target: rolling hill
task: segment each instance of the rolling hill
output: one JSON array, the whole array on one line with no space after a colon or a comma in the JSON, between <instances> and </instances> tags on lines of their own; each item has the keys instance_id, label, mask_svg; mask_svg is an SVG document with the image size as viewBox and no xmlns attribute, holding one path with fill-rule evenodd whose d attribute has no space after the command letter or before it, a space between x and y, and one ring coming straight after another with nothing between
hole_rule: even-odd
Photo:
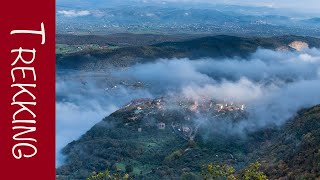
<instances>
[{"instance_id":1,"label":"rolling hill","mask_svg":"<svg viewBox=\"0 0 320 180\"><path fill-rule=\"evenodd\" d=\"M201 166L208 163L233 165L238 171L250 163L258 160L262 162L263 171L272 179L287 178L315 179L320 176L319 160L320 105L299 111L297 115L281 127L271 127L248 134L244 136L234 135L221 131L214 121L244 121L246 116L238 115L233 111L219 119L213 117L212 113L207 114L210 120L203 126L197 126L193 123L196 119L196 114L189 110L192 104L185 101L179 101L178 108L171 108L174 102L163 99L144 99L132 102L108 116L93 127L78 140L70 143L62 150L67 158L65 164L57 169L58 179L83 179L89 176L93 172L99 172L108 169L112 171L126 171L126 167L133 167L129 175L135 179L154 179L165 178L170 179L179 178L184 172L191 172L200 177Z\"/></svg>"},{"instance_id":2,"label":"rolling hill","mask_svg":"<svg viewBox=\"0 0 320 180\"><path fill-rule=\"evenodd\" d=\"M221 36L211 36L175 42L165 42L142 46L133 46L99 50L99 49L66 54L57 54L57 67L63 69L79 69L96 70L114 67L127 67L139 63L143 63L153 61L160 58L187 58L194 59L210 57L211 58L221 58L238 56L239 57L245 57L256 51L259 48L271 49L274 50L278 48L288 48L289 44L294 41L302 41L307 43L311 47L320 47L320 39L311 37L289 36L270 37L266 38L260 37L240 37L220 35ZM74 37L73 37L80 45L84 41ZM106 44L105 40L99 40L98 44ZM86 38L90 39L91 37L84 36L81 38ZM137 37L138 39L142 37Z\"/></svg>"}]
</instances>

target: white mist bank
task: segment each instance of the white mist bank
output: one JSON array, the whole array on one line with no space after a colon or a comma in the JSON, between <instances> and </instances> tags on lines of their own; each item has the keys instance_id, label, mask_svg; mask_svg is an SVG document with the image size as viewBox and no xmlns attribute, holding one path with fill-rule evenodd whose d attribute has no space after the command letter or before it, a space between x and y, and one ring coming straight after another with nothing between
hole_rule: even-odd
<instances>
[{"instance_id":1,"label":"white mist bank","mask_svg":"<svg viewBox=\"0 0 320 180\"><path fill-rule=\"evenodd\" d=\"M208 58L195 60L183 59L161 59L153 63L141 64L134 66L123 72L116 72L115 74L126 77L131 77L151 85L150 91L161 90L166 93L182 95L188 98L196 99L203 97L207 97L220 100L224 100L240 102L247 105L250 116L249 120L227 126L229 132L235 132L239 133L252 131L272 125L281 125L298 111L302 108L309 107L320 103L320 70L320 51L317 49L305 49L301 52L295 51L276 51L261 49L256 52L246 59L234 58L230 59L212 59Z\"/></svg>"},{"instance_id":2,"label":"white mist bank","mask_svg":"<svg viewBox=\"0 0 320 180\"><path fill-rule=\"evenodd\" d=\"M60 151L67 143L77 139L94 125L132 99L147 97L157 97L161 95L176 94L195 99L205 96L220 100L227 100L245 103L250 114L249 120L233 124L219 124L229 132L238 133L252 131L272 125L281 125L294 115L301 108L313 106L320 103L320 51L316 49L306 49L301 52L281 51L275 51L260 49L246 59L233 58L225 59L215 59L207 58L195 60L183 59L160 59L152 63L138 64L123 70L116 70L112 73L104 75L123 79L128 79L145 84L144 89L136 89L126 86L120 86L110 91L106 91L103 84L108 82L95 79L94 72L81 75L81 80L73 78L69 79L57 78L57 162L59 166L63 161Z\"/></svg>"},{"instance_id":3,"label":"white mist bank","mask_svg":"<svg viewBox=\"0 0 320 180\"><path fill-rule=\"evenodd\" d=\"M152 97L149 93L141 89L134 90L130 88L126 88L122 86L113 89L107 85L102 77L107 77L108 74L93 72L79 72L65 72L68 74L59 73L56 84L56 94L57 98L56 105L56 152L57 156L56 161L56 165L58 166L62 165L64 161L64 157L61 152L62 148L72 141L76 140L93 126L107 116L118 109L127 102L136 98L147 97Z\"/></svg>"}]
</instances>

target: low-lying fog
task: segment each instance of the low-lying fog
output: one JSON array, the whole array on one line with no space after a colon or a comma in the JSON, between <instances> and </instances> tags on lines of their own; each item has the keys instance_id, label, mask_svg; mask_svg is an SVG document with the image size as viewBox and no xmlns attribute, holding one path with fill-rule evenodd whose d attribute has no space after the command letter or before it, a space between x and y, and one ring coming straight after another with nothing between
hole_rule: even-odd
<instances>
[{"instance_id":1,"label":"low-lying fog","mask_svg":"<svg viewBox=\"0 0 320 180\"><path fill-rule=\"evenodd\" d=\"M154 63L140 64L125 69L102 72L91 72L59 71L57 75L57 157L57 165L60 165L63 159L59 152L66 144L78 138L103 118L133 99L151 97L157 97L169 94L176 94L195 99L205 96L215 99L232 101L244 103L251 116L247 121L243 121L225 127L232 133L240 133L251 131L271 125L281 125L303 107L309 107L320 103L320 51L316 49L305 49L301 52L295 51L275 51L260 49L246 59L235 58L231 59L200 59L196 60L182 59L158 59Z\"/></svg>"}]
</instances>

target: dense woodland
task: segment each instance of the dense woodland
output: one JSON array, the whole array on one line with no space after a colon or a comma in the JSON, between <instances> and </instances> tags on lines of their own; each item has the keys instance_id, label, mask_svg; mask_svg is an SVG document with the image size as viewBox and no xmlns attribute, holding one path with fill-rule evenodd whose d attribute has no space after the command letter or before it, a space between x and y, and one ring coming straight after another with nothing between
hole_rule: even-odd
<instances>
[{"instance_id":1,"label":"dense woodland","mask_svg":"<svg viewBox=\"0 0 320 180\"><path fill-rule=\"evenodd\" d=\"M63 151L68 158L65 164L56 170L61 180L67 177L74 179L84 179L91 176L93 172L103 172L108 169L111 173L127 173L132 179L159 179L163 178L172 179L192 176L202 179L204 167L214 174L212 168L232 168L232 173L228 173L238 179L243 178L245 169L256 162L260 162L256 171L262 173L270 179L289 178L314 179L320 175L319 169L320 115L320 105L307 109L301 110L298 115L279 128L274 127L250 134L245 138L212 133L210 140L202 135L208 133L209 128L202 127L201 132L194 141L187 141L173 133L170 127L160 130L151 124L147 124L142 116L132 121L127 119L133 113L131 109L122 109L112 114L91 129L78 140L70 143ZM172 116L173 112L164 116L156 114L152 118L165 118L167 123L182 115ZM138 132L138 127L142 127L142 131Z\"/></svg>"}]
</instances>

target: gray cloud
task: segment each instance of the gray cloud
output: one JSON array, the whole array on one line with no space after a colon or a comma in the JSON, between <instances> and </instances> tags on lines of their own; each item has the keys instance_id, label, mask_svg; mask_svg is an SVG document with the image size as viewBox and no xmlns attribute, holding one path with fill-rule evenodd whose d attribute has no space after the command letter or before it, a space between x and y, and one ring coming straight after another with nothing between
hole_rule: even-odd
<instances>
[{"instance_id":1,"label":"gray cloud","mask_svg":"<svg viewBox=\"0 0 320 180\"><path fill-rule=\"evenodd\" d=\"M261 1L253 0L240 0L242 1L234 0L160 0L162 1L154 0L141 0L144 2L175 2L196 3L200 3L221 4L239 5L246 6L257 6L262 7L279 8L294 9L298 8L298 10L311 10L317 12L318 12L320 4L319 0L308 0L308 2L303 1L299 0L259 0Z\"/></svg>"},{"instance_id":2,"label":"gray cloud","mask_svg":"<svg viewBox=\"0 0 320 180\"><path fill-rule=\"evenodd\" d=\"M87 10L59 10L58 12L57 10L58 14L60 14L67 17L76 17L87 16L91 14L91 12Z\"/></svg>"},{"instance_id":3,"label":"gray cloud","mask_svg":"<svg viewBox=\"0 0 320 180\"><path fill-rule=\"evenodd\" d=\"M275 51L260 49L248 59L201 59L197 60L181 59L161 59L154 63L136 65L123 72L117 74L123 76L129 76L133 78L149 84L151 92L166 92L172 94L182 95L196 100L205 97L221 100L227 100L246 104L250 115L249 120L226 126L230 132L242 132L250 130L256 130L271 125L281 125L296 113L299 109L315 105L320 103L320 61L320 51L317 49L306 49L302 52L290 51Z\"/></svg>"},{"instance_id":4,"label":"gray cloud","mask_svg":"<svg viewBox=\"0 0 320 180\"><path fill-rule=\"evenodd\" d=\"M58 5L68 4L69 5L73 4L75 6L81 5L85 6L94 5L104 7L112 5L126 5L124 4L131 5L137 3L158 3L163 4L171 2L183 3L199 3L222 4L239 5L248 6L255 6L277 8L284 8L298 10L311 10L317 12L319 11L320 2L317 0L310 0L306 1L296 0L258 0L260 1L254 0L240 0L242 1L236 0L124 0L120 1L112 0L95 0L91 1L87 0L57 0Z\"/></svg>"},{"instance_id":5,"label":"gray cloud","mask_svg":"<svg viewBox=\"0 0 320 180\"><path fill-rule=\"evenodd\" d=\"M105 82L105 77L109 77L108 73L74 71L70 72L58 71L57 75L56 90L57 101L56 102L56 152L57 156L56 163L58 167L63 163L64 158L60 152L62 148L72 141L77 139L93 126L111 113L115 111L128 102L134 99L144 97L152 97L144 90L121 86L116 82L112 82L109 84Z\"/></svg>"},{"instance_id":6,"label":"gray cloud","mask_svg":"<svg viewBox=\"0 0 320 180\"><path fill-rule=\"evenodd\" d=\"M294 115L299 109L320 103L320 51L316 49L306 49L301 52L289 51L275 51L260 49L247 59L234 58L230 59L200 59L196 60L182 59L160 59L153 63L140 64L121 70L117 69L112 72L64 72L57 75L57 144L58 164L63 160L59 152L67 143L78 138L103 118L133 99L145 97L157 97L165 95L183 96L189 98L198 99L204 96L215 99L233 101L246 104L249 117L246 121L241 121L236 123L222 122L219 125L223 131L234 133L241 133L254 130L272 125L281 125ZM135 88L122 82L140 82L144 83L144 88Z\"/></svg>"},{"instance_id":7,"label":"gray cloud","mask_svg":"<svg viewBox=\"0 0 320 180\"><path fill-rule=\"evenodd\" d=\"M129 77L140 80L152 85L151 87L162 88L167 88L172 86L176 88L192 84L203 85L211 83L218 83L222 80L237 81L244 77L251 81L255 82L268 83L268 81L275 81L282 83L304 79L311 79L317 77L319 73L320 55L318 49L306 49L302 52L298 52L284 51L286 52L261 49L254 53L253 53L249 59L200 59L196 60L182 59L161 59L154 63L142 64L134 66L124 71L119 71L113 73L117 76Z\"/></svg>"}]
</instances>

